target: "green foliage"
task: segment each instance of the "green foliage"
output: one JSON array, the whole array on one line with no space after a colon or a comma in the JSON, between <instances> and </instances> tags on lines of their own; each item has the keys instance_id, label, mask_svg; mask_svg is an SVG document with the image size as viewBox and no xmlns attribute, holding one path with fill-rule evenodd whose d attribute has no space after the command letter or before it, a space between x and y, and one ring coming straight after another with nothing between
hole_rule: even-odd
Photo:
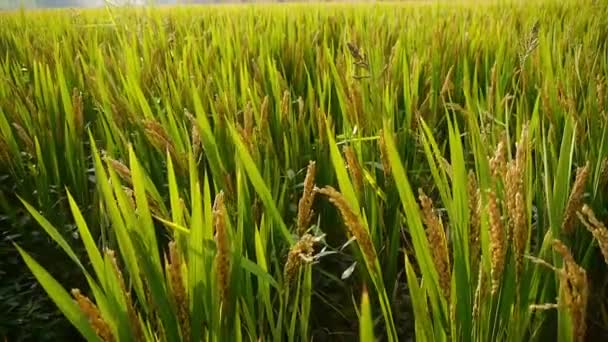
<instances>
[{"instance_id":1,"label":"green foliage","mask_svg":"<svg viewBox=\"0 0 608 342\"><path fill-rule=\"evenodd\" d=\"M4 239L14 258L19 256L69 322L87 339L186 341L287 341L331 339L339 335L348 340L488 341L569 340L606 335L605 265L598 243L578 220L584 203L602 220L607 216L605 193L608 182L608 83L608 8L593 1L515 1L483 4L308 4L114 9L75 11L38 11L0 14L0 200L7 219L17 223L19 209L36 222L21 231L43 230L51 242L32 245L17 239ZM63 278L43 255L57 246L66 256L61 265L79 275ZM586 270L584 281L562 292L563 281L576 278L576 264ZM568 290L589 294L589 301L568 302ZM602 315L579 315L586 305ZM21 201L8 205L7 193L15 193ZM316 174L305 174L310 161L316 161ZM414 331L403 329L402 321L413 321ZM553 242L563 241L567 254ZM338 190L329 196L325 185Z\"/></svg>"}]
</instances>

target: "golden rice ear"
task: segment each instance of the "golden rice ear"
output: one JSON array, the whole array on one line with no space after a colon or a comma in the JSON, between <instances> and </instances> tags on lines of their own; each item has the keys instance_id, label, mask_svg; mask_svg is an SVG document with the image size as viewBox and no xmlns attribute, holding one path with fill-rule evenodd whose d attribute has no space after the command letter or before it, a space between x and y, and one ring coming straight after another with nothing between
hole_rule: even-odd
<instances>
[{"instance_id":1,"label":"golden rice ear","mask_svg":"<svg viewBox=\"0 0 608 342\"><path fill-rule=\"evenodd\" d=\"M361 53L359 48L352 42L347 42L347 47L352 57L358 60L364 59Z\"/></svg>"},{"instance_id":2,"label":"golden rice ear","mask_svg":"<svg viewBox=\"0 0 608 342\"><path fill-rule=\"evenodd\" d=\"M493 156L490 160L490 170L493 177L496 178L502 177L506 172L506 147L504 139L499 142L499 143L495 151Z\"/></svg>"},{"instance_id":3,"label":"golden rice ear","mask_svg":"<svg viewBox=\"0 0 608 342\"><path fill-rule=\"evenodd\" d=\"M357 160L356 155L354 149L350 146L344 146L343 150L348 168L349 171L354 184L357 191L359 194L363 188L363 180L362 171L360 166Z\"/></svg>"},{"instance_id":4,"label":"golden rice ear","mask_svg":"<svg viewBox=\"0 0 608 342\"><path fill-rule=\"evenodd\" d=\"M74 117L74 124L77 134L82 134L84 127L84 120L83 105L82 94L77 88L73 88L72 97L72 101Z\"/></svg>"},{"instance_id":5,"label":"golden rice ear","mask_svg":"<svg viewBox=\"0 0 608 342\"><path fill-rule=\"evenodd\" d=\"M503 176L503 183L505 187L505 203L507 208L507 212L509 216L507 231L507 244L511 241L515 230L521 231L522 227L517 225L522 225L525 218L525 212L518 212L517 201L518 196L522 198L520 204L524 203L524 191L523 180L525 176L526 154L527 150L528 132L527 124L522 129L520 138L516 145L516 155L514 160L510 160L506 166L506 172ZM525 209L521 205L519 209Z\"/></svg>"},{"instance_id":6,"label":"golden rice ear","mask_svg":"<svg viewBox=\"0 0 608 342\"><path fill-rule=\"evenodd\" d=\"M513 218L515 214L516 208L516 197L520 187L519 185L521 176L520 177L519 171L515 162L513 161L509 161L506 167L506 172L503 179L504 189L504 201L508 215L507 225L506 230L506 241L507 245L511 240L512 236L512 231L514 227L514 222Z\"/></svg>"},{"instance_id":7,"label":"golden rice ear","mask_svg":"<svg viewBox=\"0 0 608 342\"><path fill-rule=\"evenodd\" d=\"M501 213L499 209L495 192L491 189L488 193L488 208L490 228L491 269L491 291L492 295L496 294L499 288L504 268L506 253L506 243L503 222L502 223Z\"/></svg>"},{"instance_id":8,"label":"golden rice ear","mask_svg":"<svg viewBox=\"0 0 608 342\"><path fill-rule=\"evenodd\" d=\"M198 160L198 158L201 152L201 134L198 129L198 125L192 125L192 155L194 156L194 160Z\"/></svg>"},{"instance_id":9,"label":"golden rice ear","mask_svg":"<svg viewBox=\"0 0 608 342\"><path fill-rule=\"evenodd\" d=\"M259 143L263 145L268 143L268 136L266 135L266 131L268 126L269 104L269 98L267 94L262 101L262 104L260 105L259 120L254 130Z\"/></svg>"},{"instance_id":10,"label":"golden rice ear","mask_svg":"<svg viewBox=\"0 0 608 342\"><path fill-rule=\"evenodd\" d=\"M558 269L540 259L532 258L534 262L547 266L557 272L560 280L559 299L557 304L538 304L530 305L530 310L542 310L555 309L561 307L567 308L571 317L573 336L573 341L582 342L586 340L586 316L589 292L589 287L585 269L578 265L567 246L558 239L553 240L553 249L561 255L563 260L563 264L562 268Z\"/></svg>"},{"instance_id":11,"label":"golden rice ear","mask_svg":"<svg viewBox=\"0 0 608 342\"><path fill-rule=\"evenodd\" d=\"M592 234L597 241L603 256L606 264L608 264L608 230L604 224L596 218L595 214L589 206L585 204L578 215L580 220L585 226Z\"/></svg>"},{"instance_id":12,"label":"golden rice ear","mask_svg":"<svg viewBox=\"0 0 608 342\"><path fill-rule=\"evenodd\" d=\"M318 108L316 112L316 120L318 133L319 143L322 146L326 138L325 137L327 126L327 117L325 112L320 108Z\"/></svg>"},{"instance_id":13,"label":"golden rice ear","mask_svg":"<svg viewBox=\"0 0 608 342\"><path fill-rule=\"evenodd\" d=\"M523 126L520 137L516 147L517 148L514 166L516 170L514 173L515 186L509 195L514 196L513 201L513 210L509 212L512 232L516 263L516 276L519 277L523 269L523 259L527 242L528 234L528 222L525 192L524 185L524 181L526 174L527 152L529 141L529 131L528 124Z\"/></svg>"},{"instance_id":14,"label":"golden rice ear","mask_svg":"<svg viewBox=\"0 0 608 342\"><path fill-rule=\"evenodd\" d=\"M195 118L185 109L185 116L189 119L191 126L191 140L193 157L195 161L198 161L201 151L202 147L202 143L201 139L200 130Z\"/></svg>"},{"instance_id":15,"label":"golden rice ear","mask_svg":"<svg viewBox=\"0 0 608 342\"><path fill-rule=\"evenodd\" d=\"M487 294L487 277L486 273L483 268L481 260L478 265L478 280L476 289L474 297L473 312L473 319L479 319L483 300L484 301Z\"/></svg>"},{"instance_id":16,"label":"golden rice ear","mask_svg":"<svg viewBox=\"0 0 608 342\"><path fill-rule=\"evenodd\" d=\"M298 204L297 226L298 234L300 237L304 235L309 225L313 215L312 206L313 205L316 193L314 190L315 182L316 166L316 162L310 160L307 170L306 176L304 182L304 188L302 196Z\"/></svg>"},{"instance_id":17,"label":"golden rice ear","mask_svg":"<svg viewBox=\"0 0 608 342\"><path fill-rule=\"evenodd\" d=\"M282 123L288 115L289 114L290 104L290 92L287 90L285 90L280 104L281 112L280 110L281 118Z\"/></svg>"},{"instance_id":18,"label":"golden rice ear","mask_svg":"<svg viewBox=\"0 0 608 342\"><path fill-rule=\"evenodd\" d=\"M288 254L287 260L284 267L284 276L288 283L290 283L294 280L303 264L312 261L312 258L314 251L315 238L309 234L304 234L291 248Z\"/></svg>"},{"instance_id":19,"label":"golden rice ear","mask_svg":"<svg viewBox=\"0 0 608 342\"><path fill-rule=\"evenodd\" d=\"M532 27L525 40L522 47L522 51L520 53L520 67L522 67L526 60L532 53L535 50L539 43L539 35L540 25L538 20Z\"/></svg>"},{"instance_id":20,"label":"golden rice ear","mask_svg":"<svg viewBox=\"0 0 608 342\"><path fill-rule=\"evenodd\" d=\"M17 135L22 142L25 146L26 147L26 151L31 155L35 155L35 147L34 142L22 126L15 122L12 123L12 124L16 131Z\"/></svg>"},{"instance_id":21,"label":"golden rice ear","mask_svg":"<svg viewBox=\"0 0 608 342\"><path fill-rule=\"evenodd\" d=\"M10 151L8 145L2 135L0 135L0 161L7 164L11 162Z\"/></svg>"},{"instance_id":22,"label":"golden rice ear","mask_svg":"<svg viewBox=\"0 0 608 342\"><path fill-rule=\"evenodd\" d=\"M108 156L106 152L102 150L103 159L122 180L128 184L132 184L131 171L126 165L119 161Z\"/></svg>"},{"instance_id":23,"label":"golden rice ear","mask_svg":"<svg viewBox=\"0 0 608 342\"><path fill-rule=\"evenodd\" d=\"M144 129L144 133L146 137L153 146L159 151L165 153L168 151L177 164L178 168L179 166L182 171L186 169L184 156L179 154L173 142L173 140L166 131L164 127L158 122L154 120L150 119L146 119L142 121Z\"/></svg>"},{"instance_id":24,"label":"golden rice ear","mask_svg":"<svg viewBox=\"0 0 608 342\"><path fill-rule=\"evenodd\" d=\"M179 323L183 341L190 341L191 329L190 321L191 323L188 293L184 285L184 280L182 274L183 261L178 250L175 241L169 241L169 259L167 272L169 276L169 279L173 293Z\"/></svg>"},{"instance_id":25,"label":"golden rice ear","mask_svg":"<svg viewBox=\"0 0 608 342\"><path fill-rule=\"evenodd\" d=\"M108 323L105 321L96 305L87 297L82 294L79 289L72 289L71 292L81 310L87 318L97 335L102 341L107 342L114 342L115 340L114 336Z\"/></svg>"},{"instance_id":26,"label":"golden rice ear","mask_svg":"<svg viewBox=\"0 0 608 342\"><path fill-rule=\"evenodd\" d=\"M158 149L163 151L169 149L173 147L171 140L165 129L161 124L154 120L150 119L148 120L143 120L144 131L146 136L153 145Z\"/></svg>"},{"instance_id":27,"label":"golden rice ear","mask_svg":"<svg viewBox=\"0 0 608 342\"><path fill-rule=\"evenodd\" d=\"M253 134L254 120L253 113L253 109L250 101L248 101L245 106L245 107L243 111L243 128L249 140L251 140Z\"/></svg>"},{"instance_id":28,"label":"golden rice ear","mask_svg":"<svg viewBox=\"0 0 608 342\"><path fill-rule=\"evenodd\" d=\"M564 213L561 229L565 234L572 234L574 231L574 226L576 214L580 209L582 205L582 200L587 180L590 170L590 164L588 160L584 167L578 168L576 176Z\"/></svg>"},{"instance_id":29,"label":"golden rice ear","mask_svg":"<svg viewBox=\"0 0 608 342\"><path fill-rule=\"evenodd\" d=\"M601 112L602 117L606 118L605 117L605 89L605 78L600 75L602 74L597 74L596 77L596 92L598 104L598 108Z\"/></svg>"},{"instance_id":30,"label":"golden rice ear","mask_svg":"<svg viewBox=\"0 0 608 342\"><path fill-rule=\"evenodd\" d=\"M480 197L480 193L475 174L471 169L468 175L467 189L468 195L468 201L470 217L469 244L471 265L477 265L480 253L480 228L481 222L480 209L481 202Z\"/></svg>"},{"instance_id":31,"label":"golden rice ear","mask_svg":"<svg viewBox=\"0 0 608 342\"><path fill-rule=\"evenodd\" d=\"M585 269L578 265L575 261L568 247L559 240L553 240L553 248L563 257L563 266L560 272L560 301L560 305L565 305L569 310L571 316L574 340L582 342L585 341L586 327L586 316L589 292L589 288Z\"/></svg>"},{"instance_id":32,"label":"golden rice ear","mask_svg":"<svg viewBox=\"0 0 608 342\"><path fill-rule=\"evenodd\" d=\"M215 263L217 271L218 283L220 290L220 299L223 304L227 303L229 296L230 258L229 260L230 250L230 245L227 228L226 219L226 210L224 202L224 195L223 191L216 196L213 208L213 216L215 232L215 240L217 247L217 253L215 259Z\"/></svg>"},{"instance_id":33,"label":"golden rice ear","mask_svg":"<svg viewBox=\"0 0 608 342\"><path fill-rule=\"evenodd\" d=\"M516 155L515 157L516 165L520 173L523 174L526 162L527 162L527 149L529 142L529 125L527 122L522 128L521 132L520 137L516 145Z\"/></svg>"},{"instance_id":34,"label":"golden rice ear","mask_svg":"<svg viewBox=\"0 0 608 342\"><path fill-rule=\"evenodd\" d=\"M317 192L328 197L330 202L337 208L341 215L346 226L355 238L362 252L368 261L368 267L370 268L370 272L377 273L378 271L375 266L376 254L370 235L357 215L350 206L342 194L329 185L320 189L316 189Z\"/></svg>"},{"instance_id":35,"label":"golden rice ear","mask_svg":"<svg viewBox=\"0 0 608 342\"><path fill-rule=\"evenodd\" d=\"M391 167L386 146L385 138L383 132L383 130L380 130L378 134L379 134L378 147L379 145L380 154L380 158L386 183L388 183L388 180L391 174Z\"/></svg>"},{"instance_id":36,"label":"golden rice ear","mask_svg":"<svg viewBox=\"0 0 608 342\"><path fill-rule=\"evenodd\" d=\"M434 247L431 250L434 264L439 277L439 281L441 289L446 300L449 300L451 285L451 270L448 245L443 225L439 217L434 210L432 200L424 193L422 189L419 189L419 198L421 206L422 216L424 222L427 228L426 231L429 245Z\"/></svg>"},{"instance_id":37,"label":"golden rice ear","mask_svg":"<svg viewBox=\"0 0 608 342\"><path fill-rule=\"evenodd\" d=\"M601 167L599 183L599 189L604 190L608 184L608 158L604 158L601 163Z\"/></svg>"},{"instance_id":38,"label":"golden rice ear","mask_svg":"<svg viewBox=\"0 0 608 342\"><path fill-rule=\"evenodd\" d=\"M515 211L512 218L513 222L513 244L515 253L516 267L516 276L519 277L523 269L523 259L526 247L528 235L528 225L524 200L523 193L517 192L515 200Z\"/></svg>"}]
</instances>

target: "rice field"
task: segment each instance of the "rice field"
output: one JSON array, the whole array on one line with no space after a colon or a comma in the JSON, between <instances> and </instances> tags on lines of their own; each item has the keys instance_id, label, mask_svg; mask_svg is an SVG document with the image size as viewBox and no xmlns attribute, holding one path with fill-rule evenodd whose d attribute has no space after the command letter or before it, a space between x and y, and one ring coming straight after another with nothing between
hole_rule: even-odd
<instances>
[{"instance_id":1,"label":"rice field","mask_svg":"<svg viewBox=\"0 0 608 342\"><path fill-rule=\"evenodd\" d=\"M608 6L600 1L545 1L263 4L10 11L0 13L0 259L0 338L7 341L77 339L96 341L580 341L608 339L608 40Z\"/></svg>"}]
</instances>

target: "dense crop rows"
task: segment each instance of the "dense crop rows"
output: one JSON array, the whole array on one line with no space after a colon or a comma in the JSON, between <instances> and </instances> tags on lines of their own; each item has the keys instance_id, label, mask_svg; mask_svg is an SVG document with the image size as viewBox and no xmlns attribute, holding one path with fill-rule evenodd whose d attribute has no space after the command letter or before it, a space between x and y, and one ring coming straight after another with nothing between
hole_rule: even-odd
<instances>
[{"instance_id":1,"label":"dense crop rows","mask_svg":"<svg viewBox=\"0 0 608 342\"><path fill-rule=\"evenodd\" d=\"M339 340L498 341L578 341L607 335L608 232L606 228L608 177L608 7L592 0L487 4L276 5L45 11L0 14L0 196L2 225L3 282L23 282L23 273L32 274L71 324L88 340L117 341L278 341ZM12 316L25 316L23 290L2 288ZM16 340L24 325L1 327ZM43 231L48 240L32 233Z\"/></svg>"}]
</instances>

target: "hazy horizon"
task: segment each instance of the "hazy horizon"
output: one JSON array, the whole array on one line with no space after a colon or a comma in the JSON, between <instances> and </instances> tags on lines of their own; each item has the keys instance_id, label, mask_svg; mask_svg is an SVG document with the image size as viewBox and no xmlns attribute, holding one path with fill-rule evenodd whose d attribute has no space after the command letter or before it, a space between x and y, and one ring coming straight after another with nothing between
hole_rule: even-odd
<instances>
[{"instance_id":1,"label":"hazy horizon","mask_svg":"<svg viewBox=\"0 0 608 342\"><path fill-rule=\"evenodd\" d=\"M0 0L0 10L5 9L14 9L19 8L22 6L26 8L71 8L76 7L85 8L105 6L105 4L118 5L143 5L147 3L151 3L160 5L177 4L213 3L214 2L225 2L227 1L213 0Z\"/></svg>"}]
</instances>

